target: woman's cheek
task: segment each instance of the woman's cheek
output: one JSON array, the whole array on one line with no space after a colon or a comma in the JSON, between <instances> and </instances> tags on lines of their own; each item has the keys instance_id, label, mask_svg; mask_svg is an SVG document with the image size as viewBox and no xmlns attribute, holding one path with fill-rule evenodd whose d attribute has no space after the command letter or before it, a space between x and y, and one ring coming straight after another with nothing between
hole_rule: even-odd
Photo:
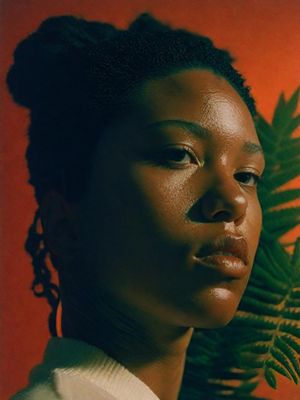
<instances>
[{"instance_id":1,"label":"woman's cheek","mask_svg":"<svg viewBox=\"0 0 300 400\"><path fill-rule=\"evenodd\" d=\"M195 191L192 185L192 177L196 170L193 167L182 170L155 167L151 166L141 166L139 165L132 169L132 177L133 183L137 190L141 201L153 223L160 226L170 234L174 234L174 229L178 229L178 224L182 225L185 221L190 207L194 201Z\"/></svg>"}]
</instances>

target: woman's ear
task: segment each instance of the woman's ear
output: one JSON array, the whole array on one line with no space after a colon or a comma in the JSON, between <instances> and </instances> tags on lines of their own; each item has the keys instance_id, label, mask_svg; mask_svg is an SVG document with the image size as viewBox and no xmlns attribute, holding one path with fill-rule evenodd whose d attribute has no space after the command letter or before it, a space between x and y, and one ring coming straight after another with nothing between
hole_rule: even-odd
<instances>
[{"instance_id":1,"label":"woman's ear","mask_svg":"<svg viewBox=\"0 0 300 400\"><path fill-rule=\"evenodd\" d=\"M62 195L55 191L49 191L44 196L41 202L40 207L41 219L44 235L45 243L51 254L60 264L72 260L77 253L78 252L79 238L75 215L69 203L64 199Z\"/></svg>"}]
</instances>

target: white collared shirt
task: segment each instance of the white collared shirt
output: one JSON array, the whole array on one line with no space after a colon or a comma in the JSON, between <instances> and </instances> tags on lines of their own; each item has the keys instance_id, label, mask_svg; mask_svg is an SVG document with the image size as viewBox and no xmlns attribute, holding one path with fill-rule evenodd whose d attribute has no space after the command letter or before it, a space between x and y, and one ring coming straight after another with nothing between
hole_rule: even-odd
<instances>
[{"instance_id":1,"label":"white collared shirt","mask_svg":"<svg viewBox=\"0 0 300 400\"><path fill-rule=\"evenodd\" d=\"M12 400L129 400L160 400L148 386L128 370L101 350L95 347L80 341L64 338L53 338L49 340L45 353L43 362L35 367L31 372L28 387L19 392L10 399Z\"/></svg>"}]
</instances>

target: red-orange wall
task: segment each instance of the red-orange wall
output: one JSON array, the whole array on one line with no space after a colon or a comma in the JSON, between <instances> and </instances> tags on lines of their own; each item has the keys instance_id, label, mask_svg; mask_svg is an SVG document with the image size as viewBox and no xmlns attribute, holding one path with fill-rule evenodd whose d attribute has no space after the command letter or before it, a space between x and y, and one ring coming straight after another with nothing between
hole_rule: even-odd
<instances>
[{"instance_id":1,"label":"red-orange wall","mask_svg":"<svg viewBox=\"0 0 300 400\"><path fill-rule=\"evenodd\" d=\"M282 89L288 96L300 83L300 0L109 0L2 0L0 4L1 32L2 43L1 48L1 83L3 87L3 77L12 60L12 53L18 41L34 30L43 19L51 15L74 14L91 19L98 19L124 26L139 12L146 11L177 26L181 26L210 36L218 46L228 48L237 58L237 66L246 76L256 98L259 110L269 119L278 96ZM28 371L40 358L48 337L47 324L48 307L43 300L39 300L33 297L30 291L32 275L29 257L24 253L23 244L35 207L32 189L26 182L28 178L24 160L26 141L27 111L13 104L4 86L1 110L1 131L2 145L1 154L3 161L1 188L1 278L0 294L1 310L0 330L1 338L0 375L1 399L5 399L26 383ZM299 399L300 389L281 378L279 388L276 392L261 386L260 392L273 400L281 399L282 395L289 400Z\"/></svg>"}]
</instances>

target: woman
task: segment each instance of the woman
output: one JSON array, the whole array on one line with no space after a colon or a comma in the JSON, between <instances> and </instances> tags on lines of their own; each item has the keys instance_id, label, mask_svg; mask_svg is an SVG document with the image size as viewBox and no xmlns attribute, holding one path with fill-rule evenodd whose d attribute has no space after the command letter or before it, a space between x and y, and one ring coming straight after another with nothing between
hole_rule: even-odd
<instances>
[{"instance_id":1,"label":"woman","mask_svg":"<svg viewBox=\"0 0 300 400\"><path fill-rule=\"evenodd\" d=\"M255 187L264 169L264 159L254 126L255 106L244 80L232 66L233 61L228 52L215 48L209 39L183 30L173 29L143 13L124 31L107 24L87 21L68 16L50 18L16 48L14 65L8 74L8 83L15 100L32 111L27 156L30 173L30 182L34 187L39 208L27 242L27 249L33 256L35 275L34 287L38 295L45 295L54 308L56 304L56 287L52 283L44 260L48 251L59 276L60 299L62 306L61 337L50 339L43 363L32 371L29 386L12 399L177 399L184 369L186 353L194 328L214 328L226 325L233 317L249 279L261 229L261 210ZM40 217L43 229L42 237L35 231ZM49 327L55 336L54 318L52 314Z\"/></svg>"}]
</instances>

